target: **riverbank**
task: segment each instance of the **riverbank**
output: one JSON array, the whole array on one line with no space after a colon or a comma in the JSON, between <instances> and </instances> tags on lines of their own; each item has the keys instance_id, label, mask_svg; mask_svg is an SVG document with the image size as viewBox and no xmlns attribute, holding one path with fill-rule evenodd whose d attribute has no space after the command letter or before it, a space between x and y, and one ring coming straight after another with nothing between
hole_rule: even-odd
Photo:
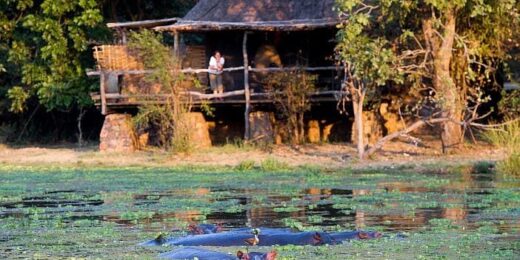
<instances>
[{"instance_id":1,"label":"riverbank","mask_svg":"<svg viewBox=\"0 0 520 260\"><path fill-rule=\"evenodd\" d=\"M0 147L0 164L24 166L51 166L55 165L73 167L77 166L98 167L130 167L134 166L151 167L204 166L235 167L244 163L258 166L269 159L291 167L314 166L333 169L348 168L356 169L397 167L401 166L418 167L427 165L448 166L467 164L473 164L480 161L489 161L493 162L501 159L505 156L500 150L485 143L469 144L449 155L441 154L440 149L435 149L441 145L434 141L430 141L420 146L399 142L390 143L380 152L368 160L361 161L357 159L355 147L351 144L328 144L293 146L284 145L268 147L260 147L233 145L226 145L195 151L189 154L172 154L157 150L137 151L133 153L109 153L99 152L96 145L79 148L73 145L51 146L44 147L38 146L30 146L16 147L4 146Z\"/></svg>"}]
</instances>

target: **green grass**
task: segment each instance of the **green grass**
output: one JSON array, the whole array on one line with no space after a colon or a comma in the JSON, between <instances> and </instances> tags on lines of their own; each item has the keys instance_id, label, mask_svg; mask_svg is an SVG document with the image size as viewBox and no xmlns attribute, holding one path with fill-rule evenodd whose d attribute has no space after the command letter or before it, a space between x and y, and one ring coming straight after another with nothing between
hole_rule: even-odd
<instances>
[{"instance_id":1,"label":"green grass","mask_svg":"<svg viewBox=\"0 0 520 260\"><path fill-rule=\"evenodd\" d=\"M498 163L498 170L511 175L520 176L520 121L515 121L505 125L496 129L488 130L484 135L490 142L496 146L504 149L506 153L506 157L503 161Z\"/></svg>"},{"instance_id":2,"label":"green grass","mask_svg":"<svg viewBox=\"0 0 520 260\"><path fill-rule=\"evenodd\" d=\"M288 164L278 160L272 157L270 157L261 162L260 168L264 171L268 172L285 171L290 169L291 168Z\"/></svg>"},{"instance_id":3,"label":"green grass","mask_svg":"<svg viewBox=\"0 0 520 260\"><path fill-rule=\"evenodd\" d=\"M253 160L245 160L243 161L242 161L234 168L238 171L242 172L246 171L250 171L254 169L255 167L255 161Z\"/></svg>"}]
</instances>

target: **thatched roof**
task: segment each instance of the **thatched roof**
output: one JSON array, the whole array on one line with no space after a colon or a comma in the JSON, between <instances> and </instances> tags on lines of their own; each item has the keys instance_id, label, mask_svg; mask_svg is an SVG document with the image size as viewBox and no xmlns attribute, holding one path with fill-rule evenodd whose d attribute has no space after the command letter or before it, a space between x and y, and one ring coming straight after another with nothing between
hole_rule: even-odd
<instances>
[{"instance_id":1,"label":"thatched roof","mask_svg":"<svg viewBox=\"0 0 520 260\"><path fill-rule=\"evenodd\" d=\"M333 9L335 0L200 0L198 4L181 20L175 24L171 25L156 27L157 30L190 31L231 30L261 30L265 31L286 30L309 30L317 28L329 27L333 27L339 23L338 16Z\"/></svg>"},{"instance_id":2,"label":"thatched roof","mask_svg":"<svg viewBox=\"0 0 520 260\"><path fill-rule=\"evenodd\" d=\"M128 22L112 23L107 23L107 27L110 28L126 28L130 29L141 28L149 28L166 25L175 23L180 19L178 18L168 18L164 19L151 20L135 21Z\"/></svg>"}]
</instances>

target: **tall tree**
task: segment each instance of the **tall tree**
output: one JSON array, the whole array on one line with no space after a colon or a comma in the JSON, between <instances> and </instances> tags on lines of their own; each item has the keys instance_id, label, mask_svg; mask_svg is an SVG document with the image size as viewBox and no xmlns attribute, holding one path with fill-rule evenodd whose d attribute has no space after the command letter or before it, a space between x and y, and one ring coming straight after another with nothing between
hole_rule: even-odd
<instances>
[{"instance_id":1,"label":"tall tree","mask_svg":"<svg viewBox=\"0 0 520 260\"><path fill-rule=\"evenodd\" d=\"M199 0L103 0L103 6L104 16L108 22L112 22L135 21L139 20L154 19L177 17L183 17Z\"/></svg>"},{"instance_id":2,"label":"tall tree","mask_svg":"<svg viewBox=\"0 0 520 260\"><path fill-rule=\"evenodd\" d=\"M7 94L11 100L10 111L19 112L24 110L26 101L31 97L37 97L39 103L49 110L56 109L67 109L76 105L80 107L90 104L89 90L90 84L85 75L88 59L89 36L94 28L103 21L97 0L16 0L2 0L0 4L0 55L0 79L1 87L8 90Z\"/></svg>"},{"instance_id":3,"label":"tall tree","mask_svg":"<svg viewBox=\"0 0 520 260\"><path fill-rule=\"evenodd\" d=\"M507 57L508 40L516 33L519 26L519 3L515 0L384 0L374 1L352 0L337 0L337 9L346 20L339 33L338 52L342 60L350 66L352 79L357 80L364 86L369 85L375 86L385 84L390 81L400 82L403 76L415 86L430 88L431 98L436 106L436 116L449 119L441 124L441 137L444 152L460 144L463 134L460 122L464 119L469 102L482 99L480 88L491 80L498 64ZM389 65L394 73L381 73L382 67L386 70ZM378 46L379 51L367 50L368 46Z\"/></svg>"}]
</instances>

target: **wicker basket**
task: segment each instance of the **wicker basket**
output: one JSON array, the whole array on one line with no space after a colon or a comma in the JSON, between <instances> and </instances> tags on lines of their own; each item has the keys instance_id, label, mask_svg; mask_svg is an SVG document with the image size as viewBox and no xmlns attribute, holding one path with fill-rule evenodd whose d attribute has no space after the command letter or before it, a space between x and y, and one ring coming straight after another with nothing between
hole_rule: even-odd
<instances>
[{"instance_id":1,"label":"wicker basket","mask_svg":"<svg viewBox=\"0 0 520 260\"><path fill-rule=\"evenodd\" d=\"M94 47L94 56L97 61L98 65L98 69L107 70L143 70L145 65L140 61L136 55L132 55L127 46L123 45L103 45Z\"/></svg>"}]
</instances>

